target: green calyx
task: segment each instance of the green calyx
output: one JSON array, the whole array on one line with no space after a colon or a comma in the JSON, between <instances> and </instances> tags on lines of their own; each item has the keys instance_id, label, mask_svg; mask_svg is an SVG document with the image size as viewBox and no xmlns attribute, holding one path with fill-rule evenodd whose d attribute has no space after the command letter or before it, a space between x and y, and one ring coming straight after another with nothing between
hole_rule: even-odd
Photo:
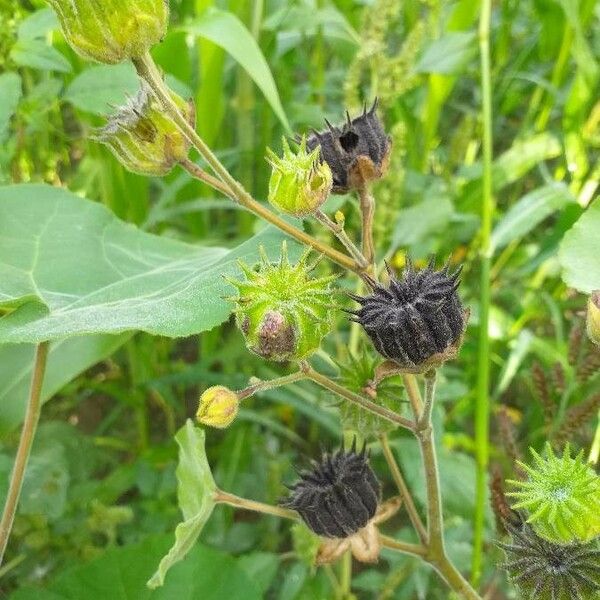
<instances>
[{"instance_id":1,"label":"green calyx","mask_svg":"<svg viewBox=\"0 0 600 600\"><path fill-rule=\"evenodd\" d=\"M292 151L286 139L283 137L283 156L279 157L268 147L266 159L272 167L272 172L269 184L269 202L280 211L293 216L300 217L314 213L326 200L330 194L333 182L331 170L327 163L320 161L320 147L315 148L312 152L307 152L306 143L306 137L301 139L297 154Z\"/></svg>"},{"instance_id":2,"label":"green calyx","mask_svg":"<svg viewBox=\"0 0 600 600\"><path fill-rule=\"evenodd\" d=\"M248 349L261 357L279 362L305 359L319 348L323 337L331 330L334 306L331 301L331 282L337 277L310 278L310 273L317 263L306 264L310 251L306 251L295 265L288 260L287 248L284 241L279 262L272 264L261 247L261 261L255 270L243 263L239 263L246 278L244 282L226 278L238 291L238 297L230 299L236 303L235 313L238 326L244 335Z\"/></svg>"},{"instance_id":3,"label":"green calyx","mask_svg":"<svg viewBox=\"0 0 600 600\"><path fill-rule=\"evenodd\" d=\"M167 174L175 164L187 157L190 145L177 126L163 110L146 83L142 81L138 94L121 107L109 119L106 125L96 133L94 139L108 146L123 165L132 172L152 176L161 176ZM193 105L186 102L171 91L171 96L192 127L195 120Z\"/></svg>"},{"instance_id":4,"label":"green calyx","mask_svg":"<svg viewBox=\"0 0 600 600\"><path fill-rule=\"evenodd\" d=\"M115 64L128 59L141 57L155 44L162 40L166 33L169 17L169 0L137 0L133 2L122 0L47 0L58 16L64 36L73 49L84 57L102 63Z\"/></svg>"},{"instance_id":5,"label":"green calyx","mask_svg":"<svg viewBox=\"0 0 600 600\"><path fill-rule=\"evenodd\" d=\"M529 515L527 520L539 536L556 543L586 542L600 536L600 478L584 460L582 450L574 459L570 455L570 447L566 446L562 457L557 457L548 443L544 459L531 448L535 463L533 467L519 462L528 475L527 481L508 481L516 490L506 494L517 500L511 507L516 510L525 509Z\"/></svg>"}]
</instances>

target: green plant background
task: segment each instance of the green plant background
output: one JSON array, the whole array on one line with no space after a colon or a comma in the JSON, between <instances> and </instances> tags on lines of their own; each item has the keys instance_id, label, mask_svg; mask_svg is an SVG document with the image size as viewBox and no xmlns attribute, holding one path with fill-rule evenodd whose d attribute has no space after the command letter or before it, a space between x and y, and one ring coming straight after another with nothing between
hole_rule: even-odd
<instances>
[{"instance_id":1,"label":"green plant background","mask_svg":"<svg viewBox=\"0 0 600 600\"><path fill-rule=\"evenodd\" d=\"M152 592L144 586L169 546L180 515L176 497L176 430L194 413L199 392L215 383L241 389L250 376L273 377L286 371L249 356L231 320L222 273L233 272L237 256L251 263L261 241L274 256L281 237L179 169L159 181L127 173L106 149L89 140L93 128L137 87L133 67L86 64L64 43L52 12L39 0L0 0L0 280L0 497L4 495L23 416L35 341L53 339L43 398L54 397L44 410L0 584L3 594L13 599L276 598L281 600L334 598L328 571L311 569L291 539L289 523L217 507L193 552L167 575L165 587ZM294 0L246 1L172 0L171 30L153 55L178 93L196 100L199 132L239 180L258 198L265 198L269 171L263 158L266 147L280 148L281 135L322 127L324 117L337 122L377 96L395 147L389 176L377 186L376 246L397 267L409 252L418 262L431 253L465 264L461 294L473 313L460 358L444 367L435 421L445 432L438 437L449 552L462 571L471 565L475 478L473 419L477 360L481 162L481 98L477 38L478 3L467 0ZM597 354L583 342L573 363L567 355L585 311L585 292L600 288L600 203L594 202L600 179L600 7L594 0L504 0L494 3L491 38L494 149L493 188L497 204L492 240L492 460L510 473L510 462L495 418L498 406L506 405L519 448L540 447L563 415L600 394ZM338 400L302 382L248 400L232 428L207 435L207 454L219 487L238 494L274 504L294 477L293 465L341 442ZM358 598L448 598L446 589L414 560L384 551L379 565L354 569L353 590ZM483 581L495 586L499 598L515 597L498 568L494 519L487 511ZM422 507L425 498L417 446L398 435L391 442ZM327 338L325 349L339 361L360 344L340 312L338 333ZM541 363L557 409L556 424L548 424L531 369ZM594 410L569 433L577 446L590 448L597 424ZM335 197L325 208L344 211L350 232L358 226L357 204L351 197ZM389 524L390 532L406 534L407 520L402 515ZM376 444L372 456L379 474L387 472ZM329 235L308 221L304 226L326 239ZM336 373L325 357L316 357L323 369Z\"/></svg>"}]
</instances>

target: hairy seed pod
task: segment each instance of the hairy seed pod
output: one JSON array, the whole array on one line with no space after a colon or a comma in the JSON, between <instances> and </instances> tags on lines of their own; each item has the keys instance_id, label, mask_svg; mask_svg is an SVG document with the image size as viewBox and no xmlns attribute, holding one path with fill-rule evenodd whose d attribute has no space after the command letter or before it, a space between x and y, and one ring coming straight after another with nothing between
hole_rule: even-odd
<instances>
[{"instance_id":1,"label":"hairy seed pod","mask_svg":"<svg viewBox=\"0 0 600 600\"><path fill-rule=\"evenodd\" d=\"M280 260L273 265L262 249L262 259L256 271L241 262L240 267L247 278L243 281L227 279L238 291L238 297L230 299L236 303L236 321L246 340L247 348L265 359L277 361L300 360L307 357L319 348L323 337L331 330L334 305L331 300L332 290L329 284L337 277L310 278L310 273L316 264L308 265L307 261L310 251L306 251L295 265L290 264L287 253L287 247L284 241Z\"/></svg>"},{"instance_id":2,"label":"hairy seed pod","mask_svg":"<svg viewBox=\"0 0 600 600\"><path fill-rule=\"evenodd\" d=\"M576 541L588 541L600 535L600 478L585 461L582 450L574 459L570 455L570 448L566 446L562 457L556 457L549 443L546 443L546 458L541 457L535 450L531 449L534 460L534 466L518 463L527 473L528 477L526 481L508 481L516 490L506 494L516 500L511 507L516 510L525 508L529 514L528 521L539 536L556 543L570 543Z\"/></svg>"},{"instance_id":3,"label":"hairy seed pod","mask_svg":"<svg viewBox=\"0 0 600 600\"><path fill-rule=\"evenodd\" d=\"M377 99L369 110L365 107L361 115L353 119L346 112L347 122L340 126L334 126L326 120L328 129L321 132L314 131L306 142L310 151L320 147L321 151L321 159L329 165L333 175L333 192L339 194L363 187L369 181L381 178L386 173L389 166L391 139L386 133L376 113Z\"/></svg>"},{"instance_id":4,"label":"hairy seed pod","mask_svg":"<svg viewBox=\"0 0 600 600\"><path fill-rule=\"evenodd\" d=\"M362 308L351 312L353 320L361 325L379 353L404 368L426 367L453 357L459 346L466 323L466 316L457 293L460 269L450 275L447 266L436 272L433 258L426 268L418 271L413 268L412 263L408 261L402 279L397 279L388 266L390 280L388 287L372 282L372 294L365 297L350 295Z\"/></svg>"},{"instance_id":5,"label":"hairy seed pod","mask_svg":"<svg viewBox=\"0 0 600 600\"><path fill-rule=\"evenodd\" d=\"M340 450L333 455L325 454L319 462L313 461L313 470L300 472L300 481L290 488L291 492L289 497L283 501L282 505L297 511L308 527L318 535L329 538L347 538L365 527L376 514L381 495L381 486L370 466L365 448L357 453L355 440L350 451Z\"/></svg>"},{"instance_id":6,"label":"hairy seed pod","mask_svg":"<svg viewBox=\"0 0 600 600\"><path fill-rule=\"evenodd\" d=\"M217 428L227 428L235 419L238 413L240 400L237 393L221 385L211 387L204 391L200 397L198 410L196 415L199 422L205 425Z\"/></svg>"},{"instance_id":7,"label":"hairy seed pod","mask_svg":"<svg viewBox=\"0 0 600 600\"><path fill-rule=\"evenodd\" d=\"M328 164L320 160L320 147L307 153L305 137L300 142L298 152L294 153L291 149L285 137L283 143L283 154L281 158L268 148L266 159L272 167L272 172L269 183L269 191L268 200L274 207L287 214L297 217L302 217L314 213L327 199L332 189L332 174Z\"/></svg>"},{"instance_id":8,"label":"hairy seed pod","mask_svg":"<svg viewBox=\"0 0 600 600\"><path fill-rule=\"evenodd\" d=\"M64 36L73 49L84 57L102 63L115 64L128 59L141 57L154 45L162 40L166 33L169 17L169 0L138 0L134 2L122 0L47 0L58 16Z\"/></svg>"},{"instance_id":9,"label":"hairy seed pod","mask_svg":"<svg viewBox=\"0 0 600 600\"><path fill-rule=\"evenodd\" d=\"M186 158L190 147L189 143L169 116L165 114L146 83L142 80L139 92L111 116L105 126L96 132L94 139L108 146L120 162L130 171L148 176L162 176L167 174L176 163ZM171 91L171 96L190 124L195 125L195 113L193 104L186 102Z\"/></svg>"},{"instance_id":10,"label":"hairy seed pod","mask_svg":"<svg viewBox=\"0 0 600 600\"><path fill-rule=\"evenodd\" d=\"M590 340L596 345L600 346L600 290L593 291L588 301L587 317L586 322L587 333Z\"/></svg>"},{"instance_id":11,"label":"hairy seed pod","mask_svg":"<svg viewBox=\"0 0 600 600\"><path fill-rule=\"evenodd\" d=\"M591 600L598 597L600 590L600 550L595 543L580 544L576 543L565 545L553 543L541 537L526 523L517 524L506 520L505 525L511 536L511 543L496 542L498 546L504 550L507 559L504 566L513 582L518 588L523 600Z\"/></svg>"}]
</instances>

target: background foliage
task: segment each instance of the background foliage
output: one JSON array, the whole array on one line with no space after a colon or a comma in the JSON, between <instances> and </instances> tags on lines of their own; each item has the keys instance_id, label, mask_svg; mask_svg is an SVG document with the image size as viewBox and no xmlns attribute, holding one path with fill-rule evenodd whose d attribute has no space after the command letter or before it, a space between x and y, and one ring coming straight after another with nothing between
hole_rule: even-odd
<instances>
[{"instance_id":1,"label":"background foliage","mask_svg":"<svg viewBox=\"0 0 600 600\"><path fill-rule=\"evenodd\" d=\"M138 85L131 66L92 66L74 54L61 37L53 13L39 0L0 0L0 183L36 184L0 190L0 375L0 496L4 495L23 413L33 349L28 343L53 337L44 397L55 396L44 410L0 587L11 598L114 598L332 598L331 572L309 568L300 530L292 539L289 524L217 508L192 554L170 572L163 589L151 592L143 585L170 544L169 535L180 518L175 495L176 429L195 411L198 392L215 383L241 389L252 375L267 378L283 371L249 356L237 331L227 319L226 287L219 277L238 255L252 263L258 236L274 249L279 237L178 169L161 181L128 174L104 148L89 140L91 131ZM171 0L172 24L165 41L152 52L178 93L195 98L199 131L237 177L259 198L265 198L268 170L263 158L266 145L279 149L281 135L341 120L345 106L353 113L377 95L395 147L389 176L377 186L376 245L395 267L402 267L407 251L418 261L433 253L465 264L461 294L473 312L460 359L444 367L436 422L445 426L440 458L450 552L459 567L469 571L474 506L473 415L478 317L478 240L481 169L480 77L477 46L478 3L467 0L255 0ZM600 206L595 202L574 229L568 231L595 197L600 179L600 65L600 6L592 0L496 1L492 25L495 226L492 241L492 329L493 461L510 474L510 458L530 445L539 448L549 435L573 437L584 448L593 443L600 396L600 357L580 336L585 292L600 288L600 272L581 268L583 252L598 266ZM300 382L249 400L230 430L210 434L206 447L217 485L235 493L274 504L302 454L312 456L339 443L339 411L336 399ZM377 568L358 567L353 590L359 598L446 598L446 590L412 560L385 552ZM425 500L416 446L399 435L391 441L420 502ZM493 518L488 516L484 580L499 598L511 596L495 559ZM361 350L360 339L340 316L340 333L327 338L327 351L344 363L348 349ZM343 209L349 229L358 224L357 205L349 196L331 200L327 210ZM90 322L84 310L92 288L94 307L110 302L105 318ZM78 236L78 228L91 215L99 227L97 239ZM160 304L178 314L177 327L161 324ZM407 525L402 515L388 526L397 534ZM140 298L151 290L158 293L156 307ZM383 458L373 445L374 464L383 473ZM67 187L73 194L41 187L42 183ZM321 368L336 371L323 357Z\"/></svg>"}]
</instances>

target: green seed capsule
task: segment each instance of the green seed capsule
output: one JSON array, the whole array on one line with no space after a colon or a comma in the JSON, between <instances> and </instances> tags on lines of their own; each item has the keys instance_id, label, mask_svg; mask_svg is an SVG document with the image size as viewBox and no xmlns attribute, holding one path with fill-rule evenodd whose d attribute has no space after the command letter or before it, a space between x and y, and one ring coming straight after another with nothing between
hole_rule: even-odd
<instances>
[{"instance_id":1,"label":"green seed capsule","mask_svg":"<svg viewBox=\"0 0 600 600\"><path fill-rule=\"evenodd\" d=\"M47 0L58 16L64 36L75 51L84 57L102 63L115 64L128 59L140 57L163 38L167 29L169 17L169 0Z\"/></svg>"},{"instance_id":2,"label":"green seed capsule","mask_svg":"<svg viewBox=\"0 0 600 600\"><path fill-rule=\"evenodd\" d=\"M136 97L131 99L113 115L109 119L107 124L97 132L94 139L107 145L124 166L130 171L144 175L159 176L167 174L176 163L186 158L190 147L189 143L169 116L165 114L146 83L142 81L140 89ZM192 127L195 121L193 104L185 102L182 98L171 92L171 96Z\"/></svg>"}]
</instances>

